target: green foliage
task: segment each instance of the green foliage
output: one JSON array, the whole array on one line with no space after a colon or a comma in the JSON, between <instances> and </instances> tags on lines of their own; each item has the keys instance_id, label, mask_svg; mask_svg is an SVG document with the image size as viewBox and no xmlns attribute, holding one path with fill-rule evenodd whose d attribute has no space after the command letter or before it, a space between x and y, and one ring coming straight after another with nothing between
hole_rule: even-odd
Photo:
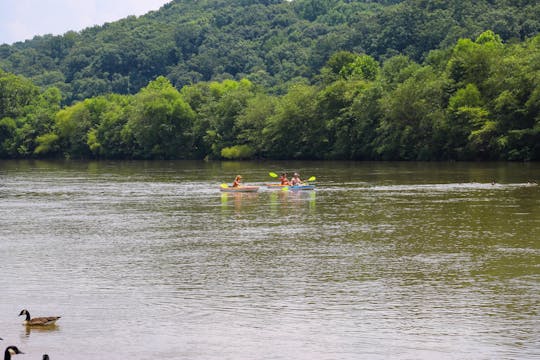
<instances>
[{"instance_id":1,"label":"green foliage","mask_svg":"<svg viewBox=\"0 0 540 360\"><path fill-rule=\"evenodd\" d=\"M253 148L248 145L235 145L235 146L223 148L221 151L221 156L226 159L231 160L236 160L247 159L252 158L255 152Z\"/></svg>"},{"instance_id":2,"label":"green foliage","mask_svg":"<svg viewBox=\"0 0 540 360\"><path fill-rule=\"evenodd\" d=\"M188 103L184 101L181 95L165 77L159 77L151 82L135 96L134 103L125 131L125 136L132 139L134 146L134 156L138 158L162 158L166 159L188 157L193 139L191 130L195 114Z\"/></svg>"},{"instance_id":3,"label":"green foliage","mask_svg":"<svg viewBox=\"0 0 540 360\"><path fill-rule=\"evenodd\" d=\"M326 152L328 140L326 136L326 125L323 117L318 114L317 109L317 88L305 85L298 85L291 88L287 94L277 101L275 110L275 114L268 120L268 124L262 133L267 136L270 144L270 156L277 158L292 158L296 159L315 158L322 158Z\"/></svg>"},{"instance_id":4,"label":"green foliage","mask_svg":"<svg viewBox=\"0 0 540 360\"><path fill-rule=\"evenodd\" d=\"M376 153L384 159L425 160L437 158L438 152L437 145L433 143L434 135L434 127L436 123L444 118L444 89L446 85L446 79L433 71L431 67L422 67L409 78L397 86L395 90L389 92L381 98L382 118L379 126Z\"/></svg>"},{"instance_id":5,"label":"green foliage","mask_svg":"<svg viewBox=\"0 0 540 360\"><path fill-rule=\"evenodd\" d=\"M366 55L355 57L353 62L347 64L342 67L339 73L343 78L348 79L354 77L366 80L374 81L379 72L379 65L376 60L370 56Z\"/></svg>"},{"instance_id":6,"label":"green foliage","mask_svg":"<svg viewBox=\"0 0 540 360\"><path fill-rule=\"evenodd\" d=\"M182 86L179 91L166 76L156 76L132 94L123 93L92 96L67 106L61 106L65 88L51 87L41 90L30 79L0 70L0 158L28 157L175 159L248 159L261 158L284 159L421 160L489 160L538 161L540 157L540 34L525 41L505 43L494 31L478 31L477 39L462 38L446 49L432 50L421 63L410 55L398 54L379 61L370 55L341 49L326 58L311 60L309 54L292 42L273 44L275 38L268 36L267 55L276 69L268 71L261 63L253 66L254 72L235 79L230 73L210 74L216 66L232 69L226 60L222 63L205 53L208 68L198 67L200 78L209 75L215 79ZM90 45L78 50L71 64L75 70L68 90L80 96L83 87L91 94L101 93L100 88L138 82L124 68L123 51L111 45L98 50L107 54L99 66L102 70L123 72L113 74L111 83L99 76L83 77L82 73L91 74L96 64L88 60L97 49ZM342 10L350 6L337 0L318 4L308 1L296 4L306 17L314 17L322 23L316 25L305 21L289 22L288 12L281 13L281 26L292 26L290 34L280 33L279 39L293 38L314 45L340 16L330 10L339 3ZM237 9L214 18L196 22L189 41L176 37L174 41L181 44L184 53L174 55L190 61L204 54L194 52L203 46L209 33L213 33L212 48L217 54L226 52L219 34L212 26L218 21L223 29L236 22ZM73 54L79 34L73 34L74 42L69 46L58 43L54 55ZM257 16L269 9L258 1L246 1ZM53 70L45 69L40 81L52 77L58 85L60 76ZM433 11L449 11L449 4L439 2L429 5ZM134 17L121 24L128 31L138 23ZM380 10L380 5L357 4L358 9ZM188 69L179 59L175 71L183 72ZM311 61L320 63L318 74L314 75ZM359 14L349 8L346 17L354 18ZM259 22L256 16L246 20L246 25ZM201 1L200 6L211 6L210 2ZM177 31L190 32L185 26ZM96 28L94 34L105 35Z\"/></svg>"},{"instance_id":7,"label":"green foliage","mask_svg":"<svg viewBox=\"0 0 540 360\"><path fill-rule=\"evenodd\" d=\"M0 119L6 117L17 117L23 114L25 106L29 105L39 92L38 88L29 80L23 77L4 72L0 68Z\"/></svg>"},{"instance_id":8,"label":"green foliage","mask_svg":"<svg viewBox=\"0 0 540 360\"><path fill-rule=\"evenodd\" d=\"M34 151L35 155L40 155L55 154L59 149L59 136L54 133L48 133L37 137L37 141L38 145Z\"/></svg>"},{"instance_id":9,"label":"green foliage","mask_svg":"<svg viewBox=\"0 0 540 360\"><path fill-rule=\"evenodd\" d=\"M276 94L283 94L298 78L310 83L318 75L327 83L337 80L334 76L349 62L347 54L364 54L382 63L386 59L401 54L420 64L432 50L452 48L458 39L477 39L473 43L480 47L495 43L523 41L536 35L540 29L540 3L529 1L471 1L325 0L240 0L228 1L202 0L198 1L173 1L159 10L139 17L131 16L122 20L58 36L37 36L28 41L2 46L0 50L0 67L14 74L24 75L42 88L55 86L62 90L64 104L110 93L135 94L158 76L166 76L177 89L200 82L247 78ZM361 66L354 66L346 76L357 71L368 80L376 75ZM451 78L474 74L461 74L462 67L468 67L459 56L455 61L455 73Z\"/></svg>"},{"instance_id":10,"label":"green foliage","mask_svg":"<svg viewBox=\"0 0 540 360\"><path fill-rule=\"evenodd\" d=\"M264 134L264 130L270 117L274 116L277 99L276 97L258 92L254 97L248 99L244 110L236 117L234 126L238 130L237 141L244 142L250 146L253 151L252 156L265 157L269 150L270 145L268 139Z\"/></svg>"}]
</instances>

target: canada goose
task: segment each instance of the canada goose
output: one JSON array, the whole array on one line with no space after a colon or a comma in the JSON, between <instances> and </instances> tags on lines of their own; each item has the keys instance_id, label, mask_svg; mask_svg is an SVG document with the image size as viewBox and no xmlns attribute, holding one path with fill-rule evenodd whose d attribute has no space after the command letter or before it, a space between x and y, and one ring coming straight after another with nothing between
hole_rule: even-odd
<instances>
[{"instance_id":1,"label":"canada goose","mask_svg":"<svg viewBox=\"0 0 540 360\"><path fill-rule=\"evenodd\" d=\"M47 355L49 354L43 354L42 360L50 360L49 356Z\"/></svg>"},{"instance_id":2,"label":"canada goose","mask_svg":"<svg viewBox=\"0 0 540 360\"><path fill-rule=\"evenodd\" d=\"M41 317L31 318L29 312L25 309L24 309L20 312L19 316L26 315L26 317L23 323L28 326L48 326L55 325L55 322L61 317L59 316Z\"/></svg>"},{"instance_id":3,"label":"canada goose","mask_svg":"<svg viewBox=\"0 0 540 360\"><path fill-rule=\"evenodd\" d=\"M25 354L19 350L16 346L8 346L5 351L4 358L4 360L11 360L11 356L13 355L20 354Z\"/></svg>"}]
</instances>

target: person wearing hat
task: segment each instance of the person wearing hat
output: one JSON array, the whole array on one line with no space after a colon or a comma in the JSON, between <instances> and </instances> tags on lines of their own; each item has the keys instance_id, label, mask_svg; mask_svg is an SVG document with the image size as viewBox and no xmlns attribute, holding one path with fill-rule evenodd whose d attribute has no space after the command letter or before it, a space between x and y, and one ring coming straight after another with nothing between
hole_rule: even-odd
<instances>
[{"instance_id":1,"label":"person wearing hat","mask_svg":"<svg viewBox=\"0 0 540 360\"><path fill-rule=\"evenodd\" d=\"M233 183L232 187L237 187L241 186L242 177L241 175L237 175Z\"/></svg>"},{"instance_id":2,"label":"person wearing hat","mask_svg":"<svg viewBox=\"0 0 540 360\"><path fill-rule=\"evenodd\" d=\"M292 186L298 185L302 185L303 183L303 179L302 181L298 173L295 172L290 182Z\"/></svg>"}]
</instances>

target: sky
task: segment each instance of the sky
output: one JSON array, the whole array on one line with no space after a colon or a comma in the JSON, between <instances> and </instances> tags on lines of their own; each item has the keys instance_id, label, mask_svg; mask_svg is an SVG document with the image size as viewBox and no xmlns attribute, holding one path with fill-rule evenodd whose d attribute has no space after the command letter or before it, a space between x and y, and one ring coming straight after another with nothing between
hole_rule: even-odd
<instances>
[{"instance_id":1,"label":"sky","mask_svg":"<svg viewBox=\"0 0 540 360\"><path fill-rule=\"evenodd\" d=\"M163 5L172 0L0 0L0 44L11 44L15 42L31 39L36 35L43 35L48 34L61 35L71 30L78 31L88 27L114 21L132 15L142 15L152 10L157 10Z\"/></svg>"}]
</instances>

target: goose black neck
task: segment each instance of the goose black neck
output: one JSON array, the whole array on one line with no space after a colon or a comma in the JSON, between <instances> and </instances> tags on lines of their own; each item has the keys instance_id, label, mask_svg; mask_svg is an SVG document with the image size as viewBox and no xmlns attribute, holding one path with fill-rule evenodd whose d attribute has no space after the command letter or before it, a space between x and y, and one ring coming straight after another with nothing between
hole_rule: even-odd
<instances>
[{"instance_id":1,"label":"goose black neck","mask_svg":"<svg viewBox=\"0 0 540 360\"><path fill-rule=\"evenodd\" d=\"M26 321L30 321L31 318L29 313L27 310L26 315Z\"/></svg>"}]
</instances>

